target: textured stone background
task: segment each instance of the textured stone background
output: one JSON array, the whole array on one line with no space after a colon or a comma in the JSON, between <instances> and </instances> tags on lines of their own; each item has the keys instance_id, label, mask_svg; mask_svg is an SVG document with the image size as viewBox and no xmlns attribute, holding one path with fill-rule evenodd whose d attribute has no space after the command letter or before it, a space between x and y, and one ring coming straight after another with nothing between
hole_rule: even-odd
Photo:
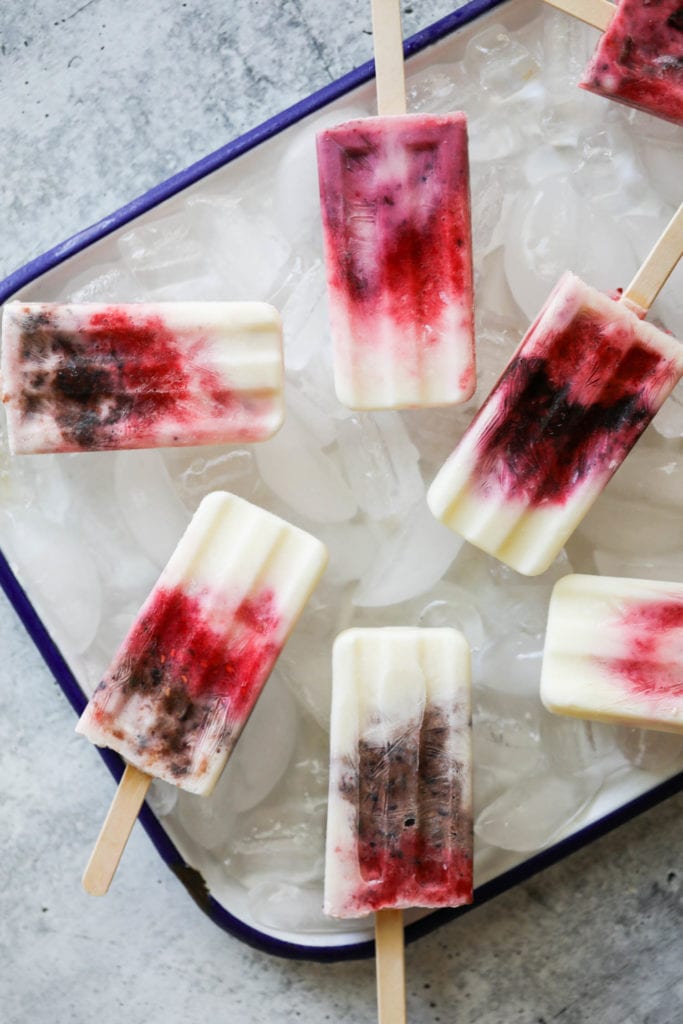
<instances>
[{"instance_id":1,"label":"textured stone background","mask_svg":"<svg viewBox=\"0 0 683 1024\"><path fill-rule=\"evenodd\" d=\"M0 276L364 60L372 53L367 0L222 0L177 2L126 0L2 0L0 7ZM78 881L93 838L112 795L112 782L95 751L73 734L74 716L3 597L0 601L0 833L0 1018L4 1024L120 1024L300 1021L374 1021L374 969L371 963L325 966L279 961L241 946L204 918L160 861L143 832L136 828L111 894L101 902L84 897ZM677 1024L683 1019L682 922L683 796L679 796L506 895L413 946L408 950L409 1018L412 1022L474 1022L478 1024ZM447 0L403 4L406 34L429 23L455 6Z\"/></svg>"}]
</instances>

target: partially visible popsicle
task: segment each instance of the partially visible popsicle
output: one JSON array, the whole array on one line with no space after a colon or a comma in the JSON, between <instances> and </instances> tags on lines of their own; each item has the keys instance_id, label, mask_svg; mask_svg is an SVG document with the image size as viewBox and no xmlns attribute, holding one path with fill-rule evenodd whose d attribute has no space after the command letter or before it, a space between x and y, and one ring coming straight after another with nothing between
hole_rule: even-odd
<instances>
[{"instance_id":1,"label":"partially visible popsicle","mask_svg":"<svg viewBox=\"0 0 683 1024\"><path fill-rule=\"evenodd\" d=\"M94 743L117 750L138 773L161 778L193 793L206 795L212 790L291 631L326 564L325 546L314 537L240 498L217 491L204 498L106 674L82 715L76 729Z\"/></svg>"},{"instance_id":2,"label":"partially visible popsicle","mask_svg":"<svg viewBox=\"0 0 683 1024\"><path fill-rule=\"evenodd\" d=\"M641 319L683 252L683 210L682 206L619 303L567 273L562 277L464 436L431 485L427 500L434 515L474 544L526 575L535 575L546 570L683 374L683 346L670 336Z\"/></svg>"},{"instance_id":3,"label":"partially visible popsicle","mask_svg":"<svg viewBox=\"0 0 683 1024\"><path fill-rule=\"evenodd\" d=\"M4 307L1 361L2 399L6 406L10 450L14 454L84 451L258 441L270 437L281 425L284 414L283 391L282 330L278 312L266 303L145 303L125 305L76 305L12 302Z\"/></svg>"},{"instance_id":4,"label":"partially visible popsicle","mask_svg":"<svg viewBox=\"0 0 683 1024\"><path fill-rule=\"evenodd\" d=\"M656 115L683 126L683 6L679 0L620 0L615 13L601 39L580 83L582 88Z\"/></svg>"},{"instance_id":5,"label":"partially visible popsicle","mask_svg":"<svg viewBox=\"0 0 683 1024\"><path fill-rule=\"evenodd\" d=\"M601 30L603 34L579 84L584 89L663 118L676 124L683 125L683 7L679 0L620 0L617 6L607 0L546 0L549 4L575 16Z\"/></svg>"},{"instance_id":6,"label":"partially visible popsicle","mask_svg":"<svg viewBox=\"0 0 683 1024\"><path fill-rule=\"evenodd\" d=\"M577 575L569 575L555 585L550 605L541 679L541 699L548 709L559 714L666 731L683 733L683 583Z\"/></svg>"},{"instance_id":7,"label":"partially visible popsicle","mask_svg":"<svg viewBox=\"0 0 683 1024\"><path fill-rule=\"evenodd\" d=\"M339 635L334 643L330 774L325 871L324 909L327 914L342 918L362 916L375 910L379 1024L400 1024L405 1018L402 909L409 907L455 907L472 902L472 809L470 679L469 649L463 636L454 629L403 628L351 629Z\"/></svg>"},{"instance_id":8,"label":"partially visible popsicle","mask_svg":"<svg viewBox=\"0 0 683 1024\"><path fill-rule=\"evenodd\" d=\"M397 0L374 0L373 9L379 116L346 123L319 133L317 144L323 230L335 363L335 382L339 401L355 409L372 409L449 404L468 400L475 388L471 237L466 117L463 113L440 115L406 115L400 11Z\"/></svg>"}]
</instances>

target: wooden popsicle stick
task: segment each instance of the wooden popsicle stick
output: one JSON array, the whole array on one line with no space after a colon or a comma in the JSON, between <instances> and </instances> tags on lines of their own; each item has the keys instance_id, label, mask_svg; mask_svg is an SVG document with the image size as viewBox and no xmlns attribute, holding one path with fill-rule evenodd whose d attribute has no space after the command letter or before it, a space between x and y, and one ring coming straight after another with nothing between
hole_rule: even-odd
<instances>
[{"instance_id":1,"label":"wooden popsicle stick","mask_svg":"<svg viewBox=\"0 0 683 1024\"><path fill-rule=\"evenodd\" d=\"M544 0L550 5L581 20L603 32L607 29L616 11L616 5L608 0Z\"/></svg>"},{"instance_id":2,"label":"wooden popsicle stick","mask_svg":"<svg viewBox=\"0 0 683 1024\"><path fill-rule=\"evenodd\" d=\"M406 113L405 75L404 70L403 41L400 8L400 0L372 0L372 16L378 114L383 115L398 115Z\"/></svg>"},{"instance_id":3,"label":"wooden popsicle stick","mask_svg":"<svg viewBox=\"0 0 683 1024\"><path fill-rule=\"evenodd\" d=\"M683 203L676 213L658 240L622 296L622 300L628 300L647 310L653 303L683 254Z\"/></svg>"},{"instance_id":4,"label":"wooden popsicle stick","mask_svg":"<svg viewBox=\"0 0 683 1024\"><path fill-rule=\"evenodd\" d=\"M121 857L150 785L152 778L131 765L127 765L116 793L109 810L82 878L83 887L89 894L98 896L105 895L117 870Z\"/></svg>"},{"instance_id":5,"label":"wooden popsicle stick","mask_svg":"<svg viewBox=\"0 0 683 1024\"><path fill-rule=\"evenodd\" d=\"M406 1024L405 970L404 963L404 937L403 914L401 910L389 909L376 911L375 920L376 970L378 1003L378 1024Z\"/></svg>"}]
</instances>

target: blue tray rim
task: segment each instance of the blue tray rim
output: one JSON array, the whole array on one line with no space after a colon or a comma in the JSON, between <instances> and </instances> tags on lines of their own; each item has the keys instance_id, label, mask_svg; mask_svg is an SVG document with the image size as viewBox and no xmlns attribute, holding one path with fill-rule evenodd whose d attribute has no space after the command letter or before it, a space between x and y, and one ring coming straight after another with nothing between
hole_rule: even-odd
<instances>
[{"instance_id":1,"label":"blue tray rim","mask_svg":"<svg viewBox=\"0 0 683 1024\"><path fill-rule=\"evenodd\" d=\"M107 235L329 103L374 77L374 61L368 61L152 188L94 224L86 228L25 264L0 282L0 305L30 282ZM366 959L374 955L374 940L350 944L306 945L279 939L254 929L226 910L208 891L199 872L187 864L146 802L138 818L160 856L202 910L223 930L257 950L286 959L332 962ZM406 943L410 943L524 881L683 789L683 771L605 816L477 888L473 906L439 910L406 926ZM74 710L79 716L88 702L74 676L3 554L0 550L0 586ZM407 39L404 44L405 57L419 52L509 0L473 0ZM115 752L98 747L98 752L118 783L125 765Z\"/></svg>"}]
</instances>

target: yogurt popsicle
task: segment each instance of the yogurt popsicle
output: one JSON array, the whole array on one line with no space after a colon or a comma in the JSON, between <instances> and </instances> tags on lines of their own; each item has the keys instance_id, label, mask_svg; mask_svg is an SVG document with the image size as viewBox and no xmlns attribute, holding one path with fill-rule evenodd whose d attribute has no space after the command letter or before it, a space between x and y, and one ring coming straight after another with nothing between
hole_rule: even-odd
<instances>
[{"instance_id":1,"label":"yogurt popsicle","mask_svg":"<svg viewBox=\"0 0 683 1024\"><path fill-rule=\"evenodd\" d=\"M205 497L77 725L77 730L97 745L111 747L142 772L161 778L193 793L207 795L214 786L286 640L327 562L324 545L312 536L240 498L217 491Z\"/></svg>"},{"instance_id":2,"label":"yogurt popsicle","mask_svg":"<svg viewBox=\"0 0 683 1024\"><path fill-rule=\"evenodd\" d=\"M529 576L546 570L683 374L683 344L641 320L680 259L683 248L683 209L681 205L618 303L566 272L560 280L454 452L437 474L426 497L433 514L469 541Z\"/></svg>"},{"instance_id":3,"label":"yogurt popsicle","mask_svg":"<svg viewBox=\"0 0 683 1024\"><path fill-rule=\"evenodd\" d=\"M374 32L379 116L349 122L319 133L317 145L323 231L335 364L335 384L340 401L351 408L373 409L439 405L467 401L475 387L470 206L466 116L462 113L435 115L406 115L400 14L396 0L375 0Z\"/></svg>"},{"instance_id":4,"label":"yogurt popsicle","mask_svg":"<svg viewBox=\"0 0 683 1024\"><path fill-rule=\"evenodd\" d=\"M541 698L549 710L560 714L667 731L683 733L683 583L577 575L564 577L555 585L550 605L541 679Z\"/></svg>"},{"instance_id":5,"label":"yogurt popsicle","mask_svg":"<svg viewBox=\"0 0 683 1024\"><path fill-rule=\"evenodd\" d=\"M192 445L265 440L280 427L284 413L281 321L276 309L264 303L145 303L125 305L75 305L11 302L4 309L1 352L2 398L6 408L10 451L17 454Z\"/></svg>"},{"instance_id":6,"label":"yogurt popsicle","mask_svg":"<svg viewBox=\"0 0 683 1024\"><path fill-rule=\"evenodd\" d=\"M465 639L454 629L406 628L351 629L339 635L334 645L330 783L327 833L324 909L330 916L351 918L388 908L427 907L455 907L472 901L472 828L469 653Z\"/></svg>"},{"instance_id":7,"label":"yogurt popsicle","mask_svg":"<svg viewBox=\"0 0 683 1024\"><path fill-rule=\"evenodd\" d=\"M640 318L627 301L615 302L569 273L562 277L456 449L436 476L427 495L432 514L470 541L522 573L533 576L546 570L683 374L683 345ZM641 295L636 283L644 281L648 304L663 282L653 286L652 255L629 288L628 295ZM681 252L677 248L675 257L670 250L665 280ZM665 232L653 253L663 253L662 239L674 242ZM681 231L681 210L669 227Z\"/></svg>"},{"instance_id":8,"label":"yogurt popsicle","mask_svg":"<svg viewBox=\"0 0 683 1024\"><path fill-rule=\"evenodd\" d=\"M679 0L620 0L616 9L579 84L582 88L655 115L683 126L683 7Z\"/></svg>"}]
</instances>

